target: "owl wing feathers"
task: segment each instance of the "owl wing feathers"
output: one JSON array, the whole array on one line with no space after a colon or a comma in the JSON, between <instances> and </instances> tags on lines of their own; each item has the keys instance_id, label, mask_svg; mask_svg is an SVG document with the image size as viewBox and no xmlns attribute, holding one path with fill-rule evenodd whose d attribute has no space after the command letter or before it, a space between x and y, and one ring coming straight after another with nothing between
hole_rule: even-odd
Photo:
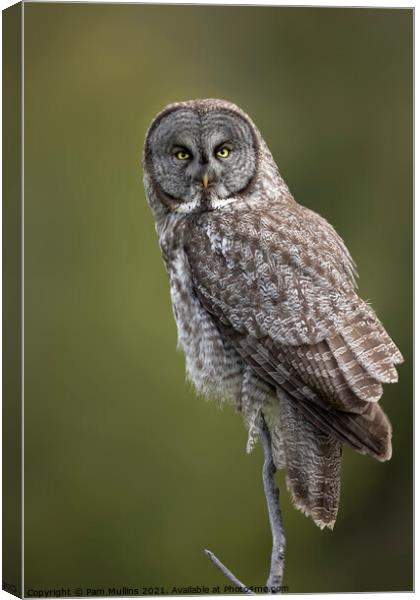
<instances>
[{"instance_id":1,"label":"owl wing feathers","mask_svg":"<svg viewBox=\"0 0 420 600\"><path fill-rule=\"evenodd\" d=\"M220 327L225 335L231 340L238 352L246 362L252 366L257 374L268 383L280 390L293 402L297 405L300 412L320 430L326 434L332 435L341 442L349 445L360 453L368 453L380 460L389 459L391 450L390 441L391 429L387 418L377 403L364 403L362 413L357 397L355 408L360 412L350 411L336 407L337 403L330 398L315 392L313 388L305 382L305 373L301 375L295 371L287 360L287 355L281 352L281 348L277 345L275 349L270 341L266 340L262 343L248 337L244 337L233 329L219 323ZM205 300L201 299L206 307Z\"/></svg>"},{"instance_id":2,"label":"owl wing feathers","mask_svg":"<svg viewBox=\"0 0 420 600\"><path fill-rule=\"evenodd\" d=\"M333 527L338 510L340 489L341 447L344 442L361 453L367 453L382 461L391 457L391 425L377 402L382 394L382 383L397 381L395 365L402 361L401 355L372 310L355 292L354 265L343 243L332 227L317 215L298 205L291 204L254 211L235 212L233 219L224 212L197 216L185 244L195 292L206 310L243 359L260 378L277 390L280 422L282 454L277 459L274 446L274 461L282 465L285 457L288 486L296 506L322 527Z\"/></svg>"},{"instance_id":3,"label":"owl wing feathers","mask_svg":"<svg viewBox=\"0 0 420 600\"><path fill-rule=\"evenodd\" d=\"M369 306L358 297L354 289L354 268L344 244L331 226L320 217L296 204L291 206L279 205L277 211L272 204L268 210L235 212L235 222L225 212L201 214L191 228L185 247L189 260L195 290L204 306L232 341L239 353L263 379L286 393L319 429L361 452L368 453L381 460L389 459L391 451L389 422L376 402L382 394L382 383L396 381L395 364L402 361L402 356Z\"/></svg>"}]
</instances>

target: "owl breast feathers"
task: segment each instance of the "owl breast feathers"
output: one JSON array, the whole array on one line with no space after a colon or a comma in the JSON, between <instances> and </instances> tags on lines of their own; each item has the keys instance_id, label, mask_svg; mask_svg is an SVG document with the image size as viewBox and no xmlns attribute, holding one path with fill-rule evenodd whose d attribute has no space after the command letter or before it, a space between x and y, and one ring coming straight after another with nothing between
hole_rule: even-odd
<instances>
[{"instance_id":1,"label":"owl breast feathers","mask_svg":"<svg viewBox=\"0 0 420 600\"><path fill-rule=\"evenodd\" d=\"M382 461L391 458L391 425L378 403L383 391L382 384L397 381L396 364L402 362L402 356L371 308L356 294L354 264L341 238L323 218L296 203L280 175L268 149L252 121L238 108L222 101L204 100L172 105L155 120L145 141L145 183L148 199L154 213L161 246L170 279L172 299L180 343L186 354L187 370L198 389L232 399L243 413L250 431L251 443L261 413L270 426L274 459L278 468L285 467L288 485L295 505L322 527L335 525L339 501L341 453L343 443ZM175 131L175 137L192 157L204 147L210 156L222 137L225 148L239 148L235 169L242 169L241 177L224 179L227 166L215 164L203 153L204 170L180 171L182 198L176 198L167 192L168 184L160 179L166 168L156 161L161 150L153 147L161 142L171 148L171 126ZM203 178L209 170L213 175L214 185L197 187L197 173ZM183 121L193 114L199 117L190 130ZM219 138L214 134L217 127L222 130ZM159 131L161 120L167 129Z\"/></svg>"}]
</instances>

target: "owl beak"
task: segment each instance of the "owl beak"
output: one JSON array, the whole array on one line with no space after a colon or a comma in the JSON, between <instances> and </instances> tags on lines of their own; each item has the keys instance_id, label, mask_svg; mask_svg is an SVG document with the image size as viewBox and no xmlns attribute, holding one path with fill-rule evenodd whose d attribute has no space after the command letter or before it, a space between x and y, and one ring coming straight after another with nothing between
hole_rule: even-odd
<instances>
[{"instance_id":1,"label":"owl beak","mask_svg":"<svg viewBox=\"0 0 420 600\"><path fill-rule=\"evenodd\" d=\"M202 182L205 189L209 188L208 187L209 180L207 172L203 175L202 180Z\"/></svg>"}]
</instances>

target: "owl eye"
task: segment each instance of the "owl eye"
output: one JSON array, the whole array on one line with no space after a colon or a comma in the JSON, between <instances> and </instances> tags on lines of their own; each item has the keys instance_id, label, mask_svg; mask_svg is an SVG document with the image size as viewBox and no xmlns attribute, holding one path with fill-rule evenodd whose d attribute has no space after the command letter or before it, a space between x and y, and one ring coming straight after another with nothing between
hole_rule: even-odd
<instances>
[{"instance_id":1,"label":"owl eye","mask_svg":"<svg viewBox=\"0 0 420 600\"><path fill-rule=\"evenodd\" d=\"M230 150L226 147L224 147L218 150L217 149L216 156L217 156L221 158L226 158L229 156L230 152Z\"/></svg>"},{"instance_id":2,"label":"owl eye","mask_svg":"<svg viewBox=\"0 0 420 600\"><path fill-rule=\"evenodd\" d=\"M184 150L180 150L176 152L175 155L178 160L187 160L191 158L191 154L188 152Z\"/></svg>"}]
</instances>

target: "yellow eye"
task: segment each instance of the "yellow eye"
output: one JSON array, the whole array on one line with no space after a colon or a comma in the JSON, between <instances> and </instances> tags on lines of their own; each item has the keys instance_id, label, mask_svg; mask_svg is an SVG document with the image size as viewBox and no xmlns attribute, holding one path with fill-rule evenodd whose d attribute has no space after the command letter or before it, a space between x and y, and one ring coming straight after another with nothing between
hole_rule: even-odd
<instances>
[{"instance_id":1,"label":"yellow eye","mask_svg":"<svg viewBox=\"0 0 420 600\"><path fill-rule=\"evenodd\" d=\"M216 153L218 157L222 158L226 158L228 157L230 152L228 148L224 147L220 149Z\"/></svg>"},{"instance_id":2,"label":"yellow eye","mask_svg":"<svg viewBox=\"0 0 420 600\"><path fill-rule=\"evenodd\" d=\"M176 155L177 159L182 160L187 160L191 157L189 153L185 151L179 151L175 153L177 154Z\"/></svg>"}]
</instances>

